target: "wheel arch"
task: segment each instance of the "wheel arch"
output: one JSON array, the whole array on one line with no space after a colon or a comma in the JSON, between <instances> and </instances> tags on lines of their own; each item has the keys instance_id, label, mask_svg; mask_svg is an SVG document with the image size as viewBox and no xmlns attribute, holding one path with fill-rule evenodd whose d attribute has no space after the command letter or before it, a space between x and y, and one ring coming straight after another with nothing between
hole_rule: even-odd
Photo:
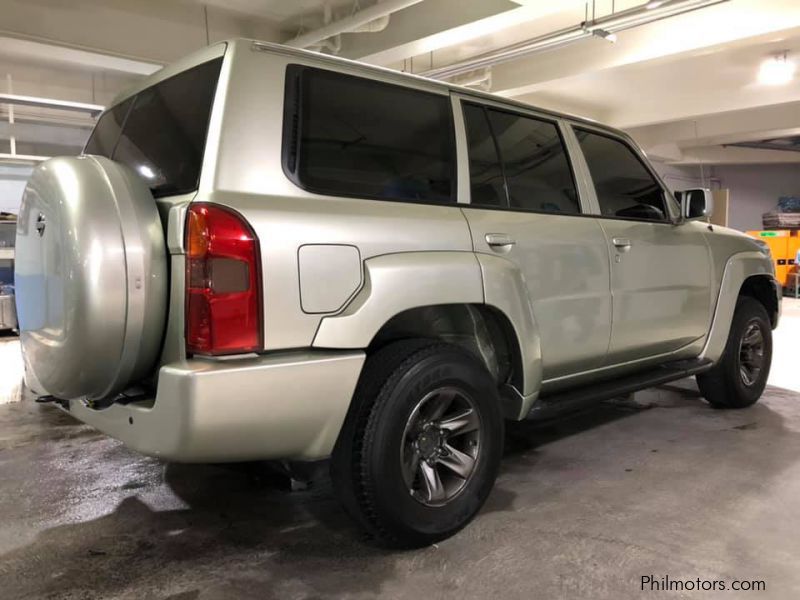
<instances>
[{"instance_id":1,"label":"wheel arch","mask_svg":"<svg viewBox=\"0 0 800 600\"><path fill-rule=\"evenodd\" d=\"M775 292L775 288L772 276L760 274L758 275L751 275L744 280L739 291L739 296L744 296L751 297L760 302L767 311L773 329L777 326L780 310L780 301Z\"/></svg>"},{"instance_id":2,"label":"wheel arch","mask_svg":"<svg viewBox=\"0 0 800 600\"><path fill-rule=\"evenodd\" d=\"M524 389L525 375L519 340L509 317L496 307L483 304L471 304L463 303L422 306L411 308L391 317L376 333L367 349L368 356L390 344L401 340L422 338L441 340L458 346L470 352L482 362L501 390L505 414L516 417L520 395L519 390Z\"/></svg>"},{"instance_id":3,"label":"wheel arch","mask_svg":"<svg viewBox=\"0 0 800 600\"><path fill-rule=\"evenodd\" d=\"M770 262L759 252L743 252L732 255L728 260L725 267L706 344L700 357L710 359L716 363L724 352L737 302L740 296L753 297L764 305L770 317L772 328L776 327L780 316L780 289L776 283Z\"/></svg>"},{"instance_id":4,"label":"wheel arch","mask_svg":"<svg viewBox=\"0 0 800 600\"><path fill-rule=\"evenodd\" d=\"M475 353L495 376L503 392L505 414L511 418L519 418L529 410L541 381L541 356L538 332L533 316L527 289L517 267L507 260L464 252L416 252L378 256L365 261L365 275L363 288L341 313L323 319L313 342L315 348L365 348L370 352L396 340L421 337L451 341Z\"/></svg>"}]
</instances>

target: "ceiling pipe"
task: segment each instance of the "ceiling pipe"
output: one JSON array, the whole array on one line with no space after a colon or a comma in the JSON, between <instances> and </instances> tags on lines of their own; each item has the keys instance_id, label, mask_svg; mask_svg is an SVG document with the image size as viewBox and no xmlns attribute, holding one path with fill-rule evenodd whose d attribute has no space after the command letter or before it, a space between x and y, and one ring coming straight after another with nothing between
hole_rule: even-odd
<instances>
[{"instance_id":1,"label":"ceiling pipe","mask_svg":"<svg viewBox=\"0 0 800 600\"><path fill-rule=\"evenodd\" d=\"M285 45L297 48L307 48L313 46L319 46L321 42L329 38L345 33L351 33L357 31L371 31L366 26L373 21L384 19L393 13L423 2L423 0L384 0L344 18L325 25L320 28L298 36L285 42ZM388 20L383 26L388 25ZM375 26L380 27L380 22Z\"/></svg>"},{"instance_id":2,"label":"ceiling pipe","mask_svg":"<svg viewBox=\"0 0 800 600\"><path fill-rule=\"evenodd\" d=\"M341 50L342 44L341 34L336 36L323 40L317 44L308 47L308 49L318 52L325 50L337 56ZM326 26L333 22L333 17L331 4L326 2L324 6L323 19L323 24Z\"/></svg>"},{"instance_id":3,"label":"ceiling pipe","mask_svg":"<svg viewBox=\"0 0 800 600\"><path fill-rule=\"evenodd\" d=\"M388 26L390 19L390 15L385 15L385 16L378 18L350 31L350 33L375 33L384 31Z\"/></svg>"},{"instance_id":4,"label":"ceiling pipe","mask_svg":"<svg viewBox=\"0 0 800 600\"><path fill-rule=\"evenodd\" d=\"M603 31L607 34L612 34L662 20L668 18L731 1L729 0L669 0L653 8L649 3L590 21L586 21L577 25L504 47L442 67L421 72L417 75L438 79L446 79L482 68L486 68L536 53L561 47L595 36L595 32Z\"/></svg>"},{"instance_id":5,"label":"ceiling pipe","mask_svg":"<svg viewBox=\"0 0 800 600\"><path fill-rule=\"evenodd\" d=\"M40 108L64 110L68 111L88 113L92 116L96 116L103 112L105 106L93 104L61 100L12 94L0 93L0 104L24 106L31 106Z\"/></svg>"},{"instance_id":6,"label":"ceiling pipe","mask_svg":"<svg viewBox=\"0 0 800 600\"><path fill-rule=\"evenodd\" d=\"M43 162L51 158L47 156L0 153L0 164L7 163L14 163L12 164L22 163L26 164Z\"/></svg>"},{"instance_id":7,"label":"ceiling pipe","mask_svg":"<svg viewBox=\"0 0 800 600\"><path fill-rule=\"evenodd\" d=\"M491 68L485 68L468 75L452 79L453 84L465 87L469 87L485 91L491 90L492 76Z\"/></svg>"}]
</instances>

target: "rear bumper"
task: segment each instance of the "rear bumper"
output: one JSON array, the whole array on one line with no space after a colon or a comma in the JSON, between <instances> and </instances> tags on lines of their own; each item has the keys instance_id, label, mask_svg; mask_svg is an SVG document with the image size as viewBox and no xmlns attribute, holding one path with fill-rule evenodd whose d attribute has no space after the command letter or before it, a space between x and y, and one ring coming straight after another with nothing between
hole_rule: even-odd
<instances>
[{"instance_id":1,"label":"rear bumper","mask_svg":"<svg viewBox=\"0 0 800 600\"><path fill-rule=\"evenodd\" d=\"M268 459L313 460L330 455L347 412L365 357L364 352L312 352L308 351L233 360L212 360L196 359L165 365L160 370L155 401L118 404L99 410L89 409L82 400L70 400L69 412L78 419L123 442L128 446L142 453L178 462L227 462Z\"/></svg>"}]
</instances>

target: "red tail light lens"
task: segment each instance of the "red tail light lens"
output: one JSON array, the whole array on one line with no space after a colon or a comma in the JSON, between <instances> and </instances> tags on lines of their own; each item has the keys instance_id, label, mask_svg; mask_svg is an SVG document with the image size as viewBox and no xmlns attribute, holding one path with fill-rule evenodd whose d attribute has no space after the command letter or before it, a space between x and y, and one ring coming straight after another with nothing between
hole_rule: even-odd
<instances>
[{"instance_id":1,"label":"red tail light lens","mask_svg":"<svg viewBox=\"0 0 800 600\"><path fill-rule=\"evenodd\" d=\"M260 265L257 238L247 223L235 212L216 205L205 203L192 203L188 210L186 229L186 340L188 353L216 355L252 352L262 348Z\"/></svg>"}]
</instances>

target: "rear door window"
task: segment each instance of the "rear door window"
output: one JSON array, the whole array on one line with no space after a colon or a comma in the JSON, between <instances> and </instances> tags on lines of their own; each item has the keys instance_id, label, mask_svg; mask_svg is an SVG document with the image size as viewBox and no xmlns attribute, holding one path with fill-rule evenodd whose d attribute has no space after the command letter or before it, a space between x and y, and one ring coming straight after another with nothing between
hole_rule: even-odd
<instances>
[{"instance_id":1,"label":"rear door window","mask_svg":"<svg viewBox=\"0 0 800 600\"><path fill-rule=\"evenodd\" d=\"M468 140L471 187L471 204L476 206L503 207L520 210L560 214L581 214L580 204L568 156L557 125L550 121L465 102L463 108Z\"/></svg>"},{"instance_id":2,"label":"rear door window","mask_svg":"<svg viewBox=\"0 0 800 600\"><path fill-rule=\"evenodd\" d=\"M492 207L504 207L508 205L505 180L497 149L497 145L490 126L487 111L481 106L466 103L463 107L464 116L467 126L467 137L469 152L469 162L471 189L471 204Z\"/></svg>"},{"instance_id":3,"label":"rear door window","mask_svg":"<svg viewBox=\"0 0 800 600\"><path fill-rule=\"evenodd\" d=\"M301 187L310 191L328 195L439 203L455 202L455 164L454 137L449 97L320 69L291 65L287 69L287 109L284 122L284 169L289 177Z\"/></svg>"},{"instance_id":4,"label":"rear door window","mask_svg":"<svg viewBox=\"0 0 800 600\"><path fill-rule=\"evenodd\" d=\"M621 140L605 135L578 128L574 129L592 176L602 216L617 218L662 222L666 221L668 213L666 207L664 190L630 146Z\"/></svg>"},{"instance_id":5,"label":"rear door window","mask_svg":"<svg viewBox=\"0 0 800 600\"><path fill-rule=\"evenodd\" d=\"M105 113L98 123L85 149L85 153L103 155L130 167L144 179L156 197L186 193L197 189L212 105L222 62L220 57L183 72L144 90L131 99Z\"/></svg>"},{"instance_id":6,"label":"rear door window","mask_svg":"<svg viewBox=\"0 0 800 600\"><path fill-rule=\"evenodd\" d=\"M556 123L496 110L489 109L488 113L503 163L511 208L561 214L577 214L581 212L573 176L564 145Z\"/></svg>"}]
</instances>

